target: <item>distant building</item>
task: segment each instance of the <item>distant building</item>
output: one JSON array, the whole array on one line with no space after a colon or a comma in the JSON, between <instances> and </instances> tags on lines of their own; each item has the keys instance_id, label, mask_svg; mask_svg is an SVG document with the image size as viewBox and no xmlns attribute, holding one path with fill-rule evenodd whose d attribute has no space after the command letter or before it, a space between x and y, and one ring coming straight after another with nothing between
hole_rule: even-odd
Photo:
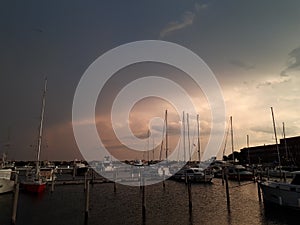
<instances>
[{"instance_id":1,"label":"distant building","mask_svg":"<svg viewBox=\"0 0 300 225\"><path fill-rule=\"evenodd\" d=\"M276 143L271 145L267 145L257 146L246 148L241 149L239 156L240 162L245 164L250 162L250 164L270 164L274 165L278 164L278 156L277 147ZM280 157L281 165L294 165L300 167L300 136L295 136L297 137L293 137L282 139L280 139L280 143L278 145L279 153Z\"/></svg>"}]
</instances>

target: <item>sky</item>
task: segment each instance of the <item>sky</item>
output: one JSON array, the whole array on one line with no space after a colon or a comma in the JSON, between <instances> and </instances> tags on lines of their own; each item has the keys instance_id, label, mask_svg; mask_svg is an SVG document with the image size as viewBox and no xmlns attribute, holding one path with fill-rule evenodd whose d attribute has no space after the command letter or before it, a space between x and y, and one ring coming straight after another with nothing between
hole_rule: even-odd
<instances>
[{"instance_id":1,"label":"sky","mask_svg":"<svg viewBox=\"0 0 300 225\"><path fill-rule=\"evenodd\" d=\"M45 76L48 80L41 158L46 160L70 160L83 158L75 140L72 127L72 104L77 85L85 72L95 60L109 50L130 42L145 40L160 40L175 43L189 49L201 57L215 75L221 87L226 107L226 128L231 115L233 120L234 140L234 148L238 150L246 146L246 136L249 135L250 146L275 143L270 107L273 106L278 138L282 138L282 123L285 123L286 137L300 136L300 120L298 112L300 111L300 80L299 76L300 62L300 2L289 0L285 1L267 0L263 1L215 0L203 1L199 0L105 1L88 0L56 1L19 1L3 0L0 4L0 101L2 105L0 115L0 153L6 152L10 160L35 160L42 92ZM110 107L114 98L122 88L140 75L149 76L153 74L175 80L189 91L196 103L196 107L201 119L201 144L206 145L209 134L211 122L208 103L205 95L194 92L194 88L184 73L175 68L157 63L143 63L124 68L111 78L97 100L96 115L97 129L101 138L112 154L119 159L129 159L144 156L125 149L118 141L110 128ZM181 116L177 114L172 106L161 99L142 99L130 112L130 126L136 137L147 138L148 122L154 115L164 119L165 108L169 110L170 117L170 148L175 146L180 132ZM195 114L191 123L191 131L194 143L195 135ZM161 122L157 124L156 137L162 134ZM224 151L220 147L218 157ZM225 150L226 154L230 154L231 149Z\"/></svg>"}]
</instances>

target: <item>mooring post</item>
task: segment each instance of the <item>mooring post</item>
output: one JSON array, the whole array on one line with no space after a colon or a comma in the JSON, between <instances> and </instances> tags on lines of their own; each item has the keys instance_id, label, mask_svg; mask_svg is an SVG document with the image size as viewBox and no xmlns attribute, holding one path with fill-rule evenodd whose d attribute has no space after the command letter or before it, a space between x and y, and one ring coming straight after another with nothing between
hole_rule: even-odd
<instances>
[{"instance_id":1,"label":"mooring post","mask_svg":"<svg viewBox=\"0 0 300 225\"><path fill-rule=\"evenodd\" d=\"M115 170L113 175L114 185L114 192L115 194L117 189L116 186L116 172Z\"/></svg>"},{"instance_id":2,"label":"mooring post","mask_svg":"<svg viewBox=\"0 0 300 225\"><path fill-rule=\"evenodd\" d=\"M259 181L257 181L257 185L258 195L259 202L261 202L261 195L260 184L261 180Z\"/></svg>"},{"instance_id":3,"label":"mooring post","mask_svg":"<svg viewBox=\"0 0 300 225\"><path fill-rule=\"evenodd\" d=\"M138 174L140 185L140 190L142 190L142 185L143 187L142 180L142 175L140 167L139 170L139 174Z\"/></svg>"},{"instance_id":4,"label":"mooring post","mask_svg":"<svg viewBox=\"0 0 300 225\"><path fill-rule=\"evenodd\" d=\"M19 190L19 183L16 183L15 186L14 194L13 205L12 215L11 222L12 225L15 225L16 223L17 208L18 204Z\"/></svg>"},{"instance_id":5,"label":"mooring post","mask_svg":"<svg viewBox=\"0 0 300 225\"><path fill-rule=\"evenodd\" d=\"M146 207L145 192L145 179L143 176L142 187L142 214L143 224L145 224L146 218Z\"/></svg>"},{"instance_id":6,"label":"mooring post","mask_svg":"<svg viewBox=\"0 0 300 225\"><path fill-rule=\"evenodd\" d=\"M72 175L74 181L76 174L76 165L74 163L73 168L73 174Z\"/></svg>"},{"instance_id":7,"label":"mooring post","mask_svg":"<svg viewBox=\"0 0 300 225\"><path fill-rule=\"evenodd\" d=\"M86 191L87 187L87 172L85 172L84 175L84 191Z\"/></svg>"},{"instance_id":8,"label":"mooring post","mask_svg":"<svg viewBox=\"0 0 300 225\"><path fill-rule=\"evenodd\" d=\"M185 183L187 186L188 182L188 176L186 171L185 173Z\"/></svg>"},{"instance_id":9,"label":"mooring post","mask_svg":"<svg viewBox=\"0 0 300 225\"><path fill-rule=\"evenodd\" d=\"M188 194L189 208L190 213L192 209L192 198L191 187L191 183L189 180L187 187L188 185Z\"/></svg>"},{"instance_id":10,"label":"mooring post","mask_svg":"<svg viewBox=\"0 0 300 225\"><path fill-rule=\"evenodd\" d=\"M86 185L86 192L85 207L85 221L89 220L88 219L89 213L89 199L90 191L89 184L90 184L89 180L87 180Z\"/></svg>"},{"instance_id":11,"label":"mooring post","mask_svg":"<svg viewBox=\"0 0 300 225\"><path fill-rule=\"evenodd\" d=\"M230 211L230 197L229 193L228 178L228 169L226 166L225 171L225 181L226 191L227 205L228 211Z\"/></svg>"},{"instance_id":12,"label":"mooring post","mask_svg":"<svg viewBox=\"0 0 300 225\"><path fill-rule=\"evenodd\" d=\"M165 191L165 170L163 168L163 188Z\"/></svg>"},{"instance_id":13,"label":"mooring post","mask_svg":"<svg viewBox=\"0 0 300 225\"><path fill-rule=\"evenodd\" d=\"M51 193L53 193L54 189L55 180L54 182L55 179L55 175L54 172L52 172L51 179Z\"/></svg>"},{"instance_id":14,"label":"mooring post","mask_svg":"<svg viewBox=\"0 0 300 225\"><path fill-rule=\"evenodd\" d=\"M237 175L238 183L240 186L240 173L238 168L237 170Z\"/></svg>"}]
</instances>

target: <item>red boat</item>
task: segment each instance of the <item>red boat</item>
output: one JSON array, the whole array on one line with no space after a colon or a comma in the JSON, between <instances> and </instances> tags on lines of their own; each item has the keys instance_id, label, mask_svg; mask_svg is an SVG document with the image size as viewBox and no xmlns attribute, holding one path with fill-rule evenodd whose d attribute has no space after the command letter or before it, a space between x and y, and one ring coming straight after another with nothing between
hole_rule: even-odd
<instances>
[{"instance_id":1,"label":"red boat","mask_svg":"<svg viewBox=\"0 0 300 225\"><path fill-rule=\"evenodd\" d=\"M40 193L44 191L46 187L46 181L41 177L40 170L40 155L42 143L42 134L44 117L45 107L45 99L47 87L47 79L45 79L44 92L43 90L42 106L40 120L39 130L38 135L37 156L36 167L34 172L34 176L30 177L30 179L26 180L21 183L22 186L26 191L36 193Z\"/></svg>"},{"instance_id":2,"label":"red boat","mask_svg":"<svg viewBox=\"0 0 300 225\"><path fill-rule=\"evenodd\" d=\"M27 191L33 193L41 193L45 191L46 187L46 182L41 180L42 179L33 179L35 180L26 181L22 182L22 186L26 192Z\"/></svg>"}]
</instances>

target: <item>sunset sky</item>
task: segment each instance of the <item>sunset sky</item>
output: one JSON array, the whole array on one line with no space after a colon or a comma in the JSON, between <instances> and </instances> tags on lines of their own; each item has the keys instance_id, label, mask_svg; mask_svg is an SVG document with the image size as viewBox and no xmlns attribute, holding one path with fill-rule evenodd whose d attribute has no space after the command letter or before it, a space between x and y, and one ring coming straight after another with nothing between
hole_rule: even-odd
<instances>
[{"instance_id":1,"label":"sunset sky","mask_svg":"<svg viewBox=\"0 0 300 225\"><path fill-rule=\"evenodd\" d=\"M282 122L285 123L287 137L300 135L300 18L300 1L257 0L247 1L231 0L219 1L215 0L205 1L190 0L114 1L79 0L65 1L40 1L36 0L20 1L3 0L0 4L0 97L1 101L0 124L0 153L7 152L9 159L24 160L34 160L44 79L48 78L48 87L46 99L45 125L41 158L52 160L71 160L82 157L74 139L72 124L72 104L76 88L83 74L94 60L111 49L126 43L141 40L163 40L181 45L194 52L205 61L217 78L222 90L226 107L226 122L233 117L234 143L236 151L246 146L246 135L250 136L250 146L275 143L270 107L274 109L278 138L282 138ZM182 72L164 65L146 63L125 68L111 80L97 102L96 116L97 128L104 141L120 159L127 159L136 157L131 151L125 152L107 128L109 124L109 106L122 87L134 79L138 73L168 77L182 83L195 99L201 119L201 129L203 134L201 142L205 145L210 130L208 104L204 97L192 92L193 88L184 77ZM147 124L152 116L164 117L165 108L169 110L171 119L170 127L171 145L176 140L180 127L181 114L177 116L171 106L159 99L146 99L138 103L130 115L132 128L138 137L147 137ZM195 132L195 124L191 124L191 133ZM158 136L162 129L157 129ZM222 147L218 153L222 155ZM229 148L225 154L231 153Z\"/></svg>"}]
</instances>

